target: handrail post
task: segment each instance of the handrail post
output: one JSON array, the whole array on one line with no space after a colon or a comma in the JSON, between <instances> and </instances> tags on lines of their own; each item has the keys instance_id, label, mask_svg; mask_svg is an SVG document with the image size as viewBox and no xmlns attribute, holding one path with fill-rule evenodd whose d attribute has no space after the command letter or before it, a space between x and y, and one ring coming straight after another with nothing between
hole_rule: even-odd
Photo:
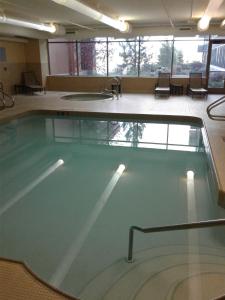
<instances>
[{"instance_id":1,"label":"handrail post","mask_svg":"<svg viewBox=\"0 0 225 300\"><path fill-rule=\"evenodd\" d=\"M129 242L128 251L128 255L127 262L132 263L133 261L133 244L134 234L134 230L133 225L131 228L130 226L129 233Z\"/></svg>"}]
</instances>

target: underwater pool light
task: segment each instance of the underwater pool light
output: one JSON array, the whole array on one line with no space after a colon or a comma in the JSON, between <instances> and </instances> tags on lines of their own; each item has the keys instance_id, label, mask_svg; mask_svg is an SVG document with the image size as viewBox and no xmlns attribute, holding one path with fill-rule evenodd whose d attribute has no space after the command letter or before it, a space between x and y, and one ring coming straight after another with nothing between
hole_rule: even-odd
<instances>
[{"instance_id":1,"label":"underwater pool light","mask_svg":"<svg viewBox=\"0 0 225 300\"><path fill-rule=\"evenodd\" d=\"M60 165L64 164L64 160L63 159L59 159L57 162L59 166Z\"/></svg>"},{"instance_id":2,"label":"underwater pool light","mask_svg":"<svg viewBox=\"0 0 225 300\"><path fill-rule=\"evenodd\" d=\"M122 175L123 171L124 173L125 168L126 168L124 164L120 164L116 172Z\"/></svg>"},{"instance_id":3,"label":"underwater pool light","mask_svg":"<svg viewBox=\"0 0 225 300\"><path fill-rule=\"evenodd\" d=\"M194 178L194 172L192 170L188 170L187 173L187 179L189 180L193 180Z\"/></svg>"}]
</instances>

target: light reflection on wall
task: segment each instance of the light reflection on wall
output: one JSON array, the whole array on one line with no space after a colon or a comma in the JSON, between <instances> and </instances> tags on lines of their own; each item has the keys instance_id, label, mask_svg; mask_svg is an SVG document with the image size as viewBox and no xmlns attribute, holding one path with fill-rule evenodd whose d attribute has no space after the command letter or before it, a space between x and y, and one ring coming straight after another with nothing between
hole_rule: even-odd
<instances>
[{"instance_id":1,"label":"light reflection on wall","mask_svg":"<svg viewBox=\"0 0 225 300\"><path fill-rule=\"evenodd\" d=\"M145 122L112 121L87 119L74 119L52 118L46 120L46 135L55 142L60 143L72 143L76 142L86 144L99 144L113 146L135 147L142 148L151 148L168 150L187 151L195 152L203 150L201 132L201 128L195 126L183 124L177 124Z\"/></svg>"}]
</instances>

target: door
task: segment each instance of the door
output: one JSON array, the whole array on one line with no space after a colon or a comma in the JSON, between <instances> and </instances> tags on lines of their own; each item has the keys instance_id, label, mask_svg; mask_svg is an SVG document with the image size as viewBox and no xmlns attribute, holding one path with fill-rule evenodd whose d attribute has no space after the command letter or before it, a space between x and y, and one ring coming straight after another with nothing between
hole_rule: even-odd
<instances>
[{"instance_id":1,"label":"door","mask_svg":"<svg viewBox=\"0 0 225 300\"><path fill-rule=\"evenodd\" d=\"M208 74L207 79L208 91L212 93L224 93L225 81L225 40L211 40L209 44L209 50L208 55L209 53L207 72Z\"/></svg>"}]
</instances>

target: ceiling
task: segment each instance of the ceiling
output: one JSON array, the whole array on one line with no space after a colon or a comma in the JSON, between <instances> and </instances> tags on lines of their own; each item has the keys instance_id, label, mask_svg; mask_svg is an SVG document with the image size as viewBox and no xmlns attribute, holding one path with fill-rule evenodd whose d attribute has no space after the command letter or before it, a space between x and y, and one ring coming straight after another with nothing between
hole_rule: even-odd
<instances>
[{"instance_id":1,"label":"ceiling","mask_svg":"<svg viewBox=\"0 0 225 300\"><path fill-rule=\"evenodd\" d=\"M166 35L183 27L190 27L192 31L196 29L197 22L204 13L207 7L209 0L97 0L83 0L82 2L93 8L98 10L111 17L115 18L122 17L132 25L132 34L139 34L149 32L152 34L162 34ZM56 3L50 0L0 0L0 8L2 13L9 17L35 22L54 23L64 26L69 32L79 36L93 36L116 35L116 31L107 26L77 12ZM28 36L33 34L36 37L44 37L44 33L37 33L37 30L22 30L21 28L13 31L13 26L0 24L0 34L5 34L21 36ZM221 20L225 18L225 0L213 19L211 23L218 24ZM216 24L213 28L219 28Z\"/></svg>"}]
</instances>

